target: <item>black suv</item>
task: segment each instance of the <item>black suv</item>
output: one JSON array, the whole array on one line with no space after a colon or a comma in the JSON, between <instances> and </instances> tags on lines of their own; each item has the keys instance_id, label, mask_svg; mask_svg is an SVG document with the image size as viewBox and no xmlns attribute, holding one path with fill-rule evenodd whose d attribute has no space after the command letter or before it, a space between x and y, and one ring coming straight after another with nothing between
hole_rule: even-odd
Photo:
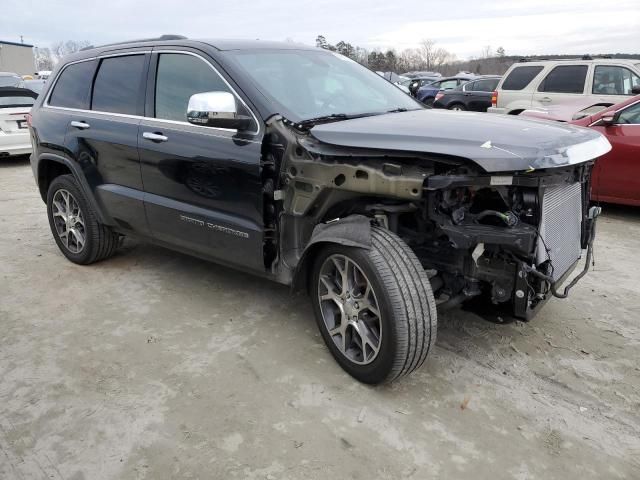
<instances>
[{"instance_id":1,"label":"black suv","mask_svg":"<svg viewBox=\"0 0 640 480\"><path fill-rule=\"evenodd\" d=\"M469 82L450 90L442 90L437 93L433 104L433 108L442 108L451 110L485 112L491 107L493 94L501 78L500 76L488 76Z\"/></svg>"},{"instance_id":2,"label":"black suv","mask_svg":"<svg viewBox=\"0 0 640 480\"><path fill-rule=\"evenodd\" d=\"M28 118L33 146L32 166L57 246L72 263L89 264L113 256L122 235L131 235L309 291L317 322L330 351L345 370L362 382L377 383L393 380L420 367L436 339L436 311L481 298L496 311L528 319L551 295L564 296L557 288L578 261L584 248L590 253L596 215L588 212L590 171L594 160L611 148L603 136L591 130L514 118L448 115L428 109L373 72L334 52L290 44L252 41L194 41L175 36L92 48L63 59Z\"/></svg>"}]
</instances>

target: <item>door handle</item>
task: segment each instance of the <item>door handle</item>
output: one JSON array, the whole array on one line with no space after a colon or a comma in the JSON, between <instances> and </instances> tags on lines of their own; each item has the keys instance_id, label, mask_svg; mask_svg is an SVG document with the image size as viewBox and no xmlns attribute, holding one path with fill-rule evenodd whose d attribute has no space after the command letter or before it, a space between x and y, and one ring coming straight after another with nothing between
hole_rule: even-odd
<instances>
[{"instance_id":1,"label":"door handle","mask_svg":"<svg viewBox=\"0 0 640 480\"><path fill-rule=\"evenodd\" d=\"M553 100L549 97L544 97L540 99L540 102L545 103L549 103Z\"/></svg>"},{"instance_id":2,"label":"door handle","mask_svg":"<svg viewBox=\"0 0 640 480\"><path fill-rule=\"evenodd\" d=\"M168 141L168 137L158 133L148 132L143 132L142 136L146 139L159 143L160 142L164 142Z\"/></svg>"},{"instance_id":3,"label":"door handle","mask_svg":"<svg viewBox=\"0 0 640 480\"><path fill-rule=\"evenodd\" d=\"M70 124L73 127L84 130L90 128L90 125L87 123L83 121L71 121Z\"/></svg>"}]
</instances>

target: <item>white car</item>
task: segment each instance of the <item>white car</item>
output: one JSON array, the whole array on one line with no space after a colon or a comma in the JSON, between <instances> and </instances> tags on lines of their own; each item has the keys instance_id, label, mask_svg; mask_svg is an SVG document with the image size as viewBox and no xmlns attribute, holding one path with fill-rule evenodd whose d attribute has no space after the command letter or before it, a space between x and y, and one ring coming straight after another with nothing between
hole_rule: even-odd
<instances>
[{"instance_id":1,"label":"white car","mask_svg":"<svg viewBox=\"0 0 640 480\"><path fill-rule=\"evenodd\" d=\"M26 117L35 101L37 94L29 89L8 87L0 87L0 158L19 155L26 155L31 153L32 149Z\"/></svg>"},{"instance_id":2,"label":"white car","mask_svg":"<svg viewBox=\"0 0 640 480\"><path fill-rule=\"evenodd\" d=\"M610 59L585 57L577 60L522 61L512 65L503 77L492 97L492 107L488 108L488 113L499 113L516 115L528 109L546 109L560 105L582 104L599 105L604 108L628 99L634 87L640 84L640 60Z\"/></svg>"}]
</instances>

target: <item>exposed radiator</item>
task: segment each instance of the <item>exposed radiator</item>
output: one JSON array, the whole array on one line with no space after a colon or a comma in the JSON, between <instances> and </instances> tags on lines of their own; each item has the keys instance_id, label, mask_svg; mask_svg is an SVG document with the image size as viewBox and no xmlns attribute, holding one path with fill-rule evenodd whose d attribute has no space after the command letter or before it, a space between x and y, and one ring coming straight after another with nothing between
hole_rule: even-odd
<instances>
[{"instance_id":1,"label":"exposed radiator","mask_svg":"<svg viewBox=\"0 0 640 480\"><path fill-rule=\"evenodd\" d=\"M545 243L538 239L537 258L538 265L548 259L545 248L545 244L548 249L553 267L553 279L557 280L579 259L581 252L582 197L581 192L581 182L568 185L552 186L546 188L543 194L540 234Z\"/></svg>"}]
</instances>

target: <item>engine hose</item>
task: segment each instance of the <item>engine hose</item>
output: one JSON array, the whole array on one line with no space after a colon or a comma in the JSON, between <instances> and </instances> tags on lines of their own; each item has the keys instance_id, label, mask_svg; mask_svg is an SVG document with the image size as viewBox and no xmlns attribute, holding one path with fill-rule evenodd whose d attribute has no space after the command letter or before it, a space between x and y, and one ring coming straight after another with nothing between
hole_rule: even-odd
<instances>
[{"instance_id":1,"label":"engine hose","mask_svg":"<svg viewBox=\"0 0 640 480\"><path fill-rule=\"evenodd\" d=\"M542 273L527 265L524 265L524 270L549 283L553 296L563 299L568 297L569 290L574 287L581 278L588 272L590 263L591 263L593 252L593 244L595 237L595 219L594 217L590 230L589 238L587 246L587 251L585 264L583 269L564 289L562 293L558 292L556 286L556 281L551 277Z\"/></svg>"},{"instance_id":2,"label":"engine hose","mask_svg":"<svg viewBox=\"0 0 640 480\"><path fill-rule=\"evenodd\" d=\"M488 216L493 216L498 218L504 222L507 226L511 227L515 226L518 222L518 217L512 212L508 212L504 213L494 210L484 210L473 217L474 221L477 222Z\"/></svg>"}]
</instances>

